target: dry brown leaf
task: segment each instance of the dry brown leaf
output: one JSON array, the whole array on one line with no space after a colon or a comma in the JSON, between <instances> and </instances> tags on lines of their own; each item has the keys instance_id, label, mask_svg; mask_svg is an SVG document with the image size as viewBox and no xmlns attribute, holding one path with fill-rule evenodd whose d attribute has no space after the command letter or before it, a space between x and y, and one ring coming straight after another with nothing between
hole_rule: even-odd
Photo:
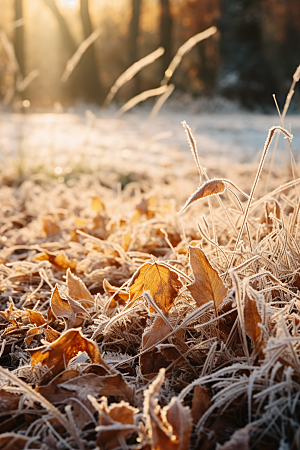
<instances>
[{"instance_id":1,"label":"dry brown leaf","mask_svg":"<svg viewBox=\"0 0 300 450\"><path fill-rule=\"evenodd\" d=\"M49 215L50 216L44 216L41 218L42 226L43 229L47 237L52 237L56 236L61 233L61 230L59 226L54 220L53 216Z\"/></svg>"},{"instance_id":2,"label":"dry brown leaf","mask_svg":"<svg viewBox=\"0 0 300 450\"><path fill-rule=\"evenodd\" d=\"M80 302L80 303L83 307L88 308L94 305L94 299L85 285L82 280L73 274L70 269L67 269L66 277L66 281L68 289L68 293L71 298L78 301L79 300L88 300L85 302Z\"/></svg>"},{"instance_id":3,"label":"dry brown leaf","mask_svg":"<svg viewBox=\"0 0 300 450\"><path fill-rule=\"evenodd\" d=\"M224 445L220 446L220 445L217 446L217 450L249 450L250 448L249 442L250 438L250 434L251 430L256 426L252 424L250 424L245 427L234 432L229 441L227 441Z\"/></svg>"},{"instance_id":4,"label":"dry brown leaf","mask_svg":"<svg viewBox=\"0 0 300 450\"><path fill-rule=\"evenodd\" d=\"M61 253L56 254L48 252L43 252L36 255L34 259L40 261L48 261L53 265L60 270L66 271L69 267L72 271L76 268L77 262L75 259L69 260L63 251L59 252Z\"/></svg>"},{"instance_id":5,"label":"dry brown leaf","mask_svg":"<svg viewBox=\"0 0 300 450\"><path fill-rule=\"evenodd\" d=\"M177 273L164 266L157 263L146 263L139 268L133 276L129 286L130 297L130 301L133 301L142 295L144 291L149 291L157 306L165 312L171 308L177 296L179 290L182 286L182 284L178 277ZM155 312L152 307L148 305L150 312Z\"/></svg>"},{"instance_id":6,"label":"dry brown leaf","mask_svg":"<svg viewBox=\"0 0 300 450\"><path fill-rule=\"evenodd\" d=\"M150 435L152 439L151 445L154 450L188 450L191 431L192 429L192 421L190 409L187 407L183 407L180 401L177 397L173 397L168 405L161 409L157 399L159 391L164 381L165 373L165 369L160 369L159 373L149 387L145 392L144 411L149 429L151 430Z\"/></svg>"},{"instance_id":7,"label":"dry brown leaf","mask_svg":"<svg viewBox=\"0 0 300 450\"><path fill-rule=\"evenodd\" d=\"M112 450L116 448L123 447L122 442L128 438L137 429L134 425L134 415L138 413L138 409L134 408L128 403L122 401L118 404L114 403L108 406L107 402L107 398L103 397L100 404L93 396L88 396L89 399L99 415L99 427L95 427L98 432L96 443L101 450ZM106 426L114 426L114 430L105 430Z\"/></svg>"},{"instance_id":8,"label":"dry brown leaf","mask_svg":"<svg viewBox=\"0 0 300 450\"><path fill-rule=\"evenodd\" d=\"M0 413L7 412L18 409L18 405L21 397L14 393L7 391L4 389L0 389L0 396L1 400L0 405Z\"/></svg>"},{"instance_id":9,"label":"dry brown leaf","mask_svg":"<svg viewBox=\"0 0 300 450\"><path fill-rule=\"evenodd\" d=\"M57 318L64 318L66 322L66 329L81 325L84 319L88 314L87 310L78 302L69 297L70 298L65 298L59 291L58 285L56 285L54 290L53 290L50 302L50 310L49 317L51 317L51 312ZM80 313L81 317L77 317Z\"/></svg>"},{"instance_id":10,"label":"dry brown leaf","mask_svg":"<svg viewBox=\"0 0 300 450\"><path fill-rule=\"evenodd\" d=\"M95 397L108 396L114 397L119 401L123 400L133 402L134 400L134 391L126 382L120 373L111 375L106 371L104 376L99 376L93 373L85 374L81 374L76 370L67 370L55 378L55 382L45 386L41 386L37 388L38 392L42 394L49 401L56 404L71 403L73 407L73 416L76 423L81 429L90 422L92 418L93 408L87 397L89 394ZM77 398L80 402L75 402ZM92 412L90 415L88 411Z\"/></svg>"},{"instance_id":11,"label":"dry brown leaf","mask_svg":"<svg viewBox=\"0 0 300 450\"><path fill-rule=\"evenodd\" d=\"M192 406L191 413L193 420L194 424L196 425L206 411L208 410L211 405L211 399L208 393L207 389L204 388L199 385L198 384L195 388L192 402Z\"/></svg>"},{"instance_id":12,"label":"dry brown leaf","mask_svg":"<svg viewBox=\"0 0 300 450\"><path fill-rule=\"evenodd\" d=\"M48 366L52 373L52 377L63 371L67 366L71 359L78 355L79 352L86 352L90 358L92 362L98 363L104 366L108 370L110 369L102 359L96 344L90 340L84 337L78 329L71 329L62 334L57 340L49 344L33 349L27 350L31 357L31 367L33 368L38 364L44 365Z\"/></svg>"},{"instance_id":13,"label":"dry brown leaf","mask_svg":"<svg viewBox=\"0 0 300 450\"><path fill-rule=\"evenodd\" d=\"M166 367L173 361L180 357L180 354L174 345L168 345L163 352L154 349L140 356L140 368L141 374L149 379L153 378L158 372L160 368ZM171 329L160 316L157 316L154 321L150 329L144 332L142 339L142 352L153 345L154 345L170 333ZM177 334L177 338L181 341L182 345L187 347L182 338L183 334L183 330L180 330ZM179 360L177 364L181 364Z\"/></svg>"},{"instance_id":14,"label":"dry brown leaf","mask_svg":"<svg viewBox=\"0 0 300 450\"><path fill-rule=\"evenodd\" d=\"M255 346L259 343L261 336L261 329L258 324L262 322L261 317L259 313L257 308L257 304L255 298L255 292L250 286L246 285L245 287L244 300L244 321L245 331L247 335L251 338Z\"/></svg>"},{"instance_id":15,"label":"dry brown leaf","mask_svg":"<svg viewBox=\"0 0 300 450\"><path fill-rule=\"evenodd\" d=\"M4 433L0 434L0 449L3 450L22 450L26 444L28 444L31 439L32 441L32 438L15 433L11 433L7 432L8 433Z\"/></svg>"},{"instance_id":16,"label":"dry brown leaf","mask_svg":"<svg viewBox=\"0 0 300 450\"><path fill-rule=\"evenodd\" d=\"M227 295L227 289L224 285L217 271L210 264L203 250L198 247L189 246L189 260L195 279L194 283L187 286L187 287L198 306L200 306L212 300L214 301L215 309L217 309Z\"/></svg>"},{"instance_id":17,"label":"dry brown leaf","mask_svg":"<svg viewBox=\"0 0 300 450\"><path fill-rule=\"evenodd\" d=\"M222 194L225 191L226 187L226 183L221 179L213 179L206 182L195 191L187 201L180 211L176 214L180 214L182 213L193 203L198 200L214 195Z\"/></svg>"}]
</instances>

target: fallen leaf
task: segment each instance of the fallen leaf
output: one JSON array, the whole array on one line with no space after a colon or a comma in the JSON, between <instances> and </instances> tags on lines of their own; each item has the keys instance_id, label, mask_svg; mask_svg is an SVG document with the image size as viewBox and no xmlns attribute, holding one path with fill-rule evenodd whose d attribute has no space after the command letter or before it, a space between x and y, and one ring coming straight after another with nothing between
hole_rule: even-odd
<instances>
[{"instance_id":1,"label":"fallen leaf","mask_svg":"<svg viewBox=\"0 0 300 450\"><path fill-rule=\"evenodd\" d=\"M247 335L251 338L255 346L259 343L261 336L261 329L258 324L262 322L261 316L258 311L256 302L255 297L257 293L247 283L244 287L244 321L245 331Z\"/></svg>"},{"instance_id":2,"label":"fallen leaf","mask_svg":"<svg viewBox=\"0 0 300 450\"><path fill-rule=\"evenodd\" d=\"M227 294L227 289L224 285L217 271L210 264L203 250L198 247L189 246L189 260L195 279L195 281L187 287L198 306L200 306L213 300L216 310L226 296Z\"/></svg>"},{"instance_id":3,"label":"fallen leaf","mask_svg":"<svg viewBox=\"0 0 300 450\"><path fill-rule=\"evenodd\" d=\"M143 197L141 201L136 207L136 212L133 217L131 222L137 222L140 217L144 214L146 215L147 220L149 220L155 216L155 212L157 203L157 199L156 196L152 196L148 197Z\"/></svg>"},{"instance_id":4,"label":"fallen leaf","mask_svg":"<svg viewBox=\"0 0 300 450\"><path fill-rule=\"evenodd\" d=\"M25 446L27 444L32 440L36 440L31 437L23 436L19 434L15 433L11 433L7 432L8 433L4 433L0 434L0 449L3 450L22 450Z\"/></svg>"},{"instance_id":5,"label":"fallen leaf","mask_svg":"<svg viewBox=\"0 0 300 450\"><path fill-rule=\"evenodd\" d=\"M26 309L23 309L27 312L29 319L30 323L37 326L38 327L46 323L46 321L41 313L37 311L24 308Z\"/></svg>"},{"instance_id":6,"label":"fallen leaf","mask_svg":"<svg viewBox=\"0 0 300 450\"><path fill-rule=\"evenodd\" d=\"M87 396L91 395L95 397L107 396L115 397L117 401L124 400L134 402L134 390L126 382L120 373L111 375L106 371L105 376L99 376L93 373L79 375L79 372L74 370L67 370L55 378L55 384L52 383L46 386L39 386L36 390L52 403L59 404L68 403L72 402L74 420L81 430L85 425L93 420L92 414L93 410L91 403L87 400Z\"/></svg>"},{"instance_id":7,"label":"fallen leaf","mask_svg":"<svg viewBox=\"0 0 300 450\"><path fill-rule=\"evenodd\" d=\"M206 182L195 191L187 201L180 211L176 214L180 214L182 213L193 203L198 200L214 195L223 194L226 188L226 183L221 179L213 179Z\"/></svg>"},{"instance_id":8,"label":"fallen leaf","mask_svg":"<svg viewBox=\"0 0 300 450\"><path fill-rule=\"evenodd\" d=\"M208 393L207 389L204 388L199 385L198 384L195 388L193 397L192 404L191 414L193 419L193 423L196 425L203 415L209 408L211 405L211 399Z\"/></svg>"},{"instance_id":9,"label":"fallen leaf","mask_svg":"<svg viewBox=\"0 0 300 450\"><path fill-rule=\"evenodd\" d=\"M50 302L50 310L49 317L51 317L51 312L57 318L64 318L66 322L67 329L77 326L81 325L84 319L88 314L87 310L78 302L69 297L70 298L65 298L59 290L58 285L56 285L54 290L53 290ZM77 322L77 320L79 313L81 316Z\"/></svg>"},{"instance_id":10,"label":"fallen leaf","mask_svg":"<svg viewBox=\"0 0 300 450\"><path fill-rule=\"evenodd\" d=\"M250 448L249 443L251 430L256 426L252 424L250 424L245 427L234 432L229 441L228 441L223 445L219 445L217 446L217 450L249 450Z\"/></svg>"},{"instance_id":11,"label":"fallen leaf","mask_svg":"<svg viewBox=\"0 0 300 450\"><path fill-rule=\"evenodd\" d=\"M108 406L107 402L107 398L103 397L100 404L93 396L87 396L99 415L99 427L95 427L98 432L96 443L101 450L112 450L116 448L123 447L122 442L128 438L137 429L134 425L134 414L138 414L139 410L133 407L128 403L122 401L118 404L114 403ZM110 427L113 426L113 429L106 430L106 427Z\"/></svg>"},{"instance_id":12,"label":"fallen leaf","mask_svg":"<svg viewBox=\"0 0 300 450\"><path fill-rule=\"evenodd\" d=\"M129 293L125 290L111 285L108 281L109 280L104 279L103 282L103 288L107 294L108 293L110 296L114 296L113 298L115 302L120 302L123 304L127 302L129 298Z\"/></svg>"},{"instance_id":13,"label":"fallen leaf","mask_svg":"<svg viewBox=\"0 0 300 450\"><path fill-rule=\"evenodd\" d=\"M56 236L61 233L61 230L59 226L54 220L53 216L49 215L48 216L44 216L41 218L42 226L43 229L47 237L52 237Z\"/></svg>"},{"instance_id":14,"label":"fallen leaf","mask_svg":"<svg viewBox=\"0 0 300 450\"><path fill-rule=\"evenodd\" d=\"M65 369L71 359L78 355L79 352L86 352L91 360L91 361L102 365L109 370L109 368L100 355L97 345L90 340L84 337L78 329L70 329L64 333L55 341L47 345L27 350L31 357L31 367L34 368L37 364L46 365L52 371L52 378Z\"/></svg>"},{"instance_id":15,"label":"fallen leaf","mask_svg":"<svg viewBox=\"0 0 300 450\"><path fill-rule=\"evenodd\" d=\"M91 209L97 213L98 213L105 210L105 206L103 202L97 197L93 197L92 200Z\"/></svg>"},{"instance_id":16,"label":"fallen leaf","mask_svg":"<svg viewBox=\"0 0 300 450\"><path fill-rule=\"evenodd\" d=\"M75 259L69 260L63 251L62 251L57 254L52 253L48 252L43 252L39 254L36 255L34 259L40 261L48 261L53 265L60 270L64 270L65 272L69 267L72 271L76 268L77 262Z\"/></svg>"},{"instance_id":17,"label":"fallen leaf","mask_svg":"<svg viewBox=\"0 0 300 450\"><path fill-rule=\"evenodd\" d=\"M164 381L165 373L165 369L160 369L159 373L149 387L145 392L144 407L144 414L146 418L147 424L150 430L151 442L152 449L159 450L188 450L191 431L192 429L192 421L190 409L183 406L177 397L173 397L168 405L161 409L157 399L160 389Z\"/></svg>"},{"instance_id":18,"label":"fallen leaf","mask_svg":"<svg viewBox=\"0 0 300 450\"><path fill-rule=\"evenodd\" d=\"M175 346L169 345L168 346L163 353L156 348L153 349L145 353L140 356L140 370L143 376L147 375L147 379L153 378L158 372L160 368L165 368L173 361L180 357L180 353ZM160 316L157 316L154 321L150 329L145 331L142 337L142 346L141 350L143 351L160 341L172 331L171 329ZM182 339L183 331L181 330L177 332L177 337L182 343L182 345L186 345Z\"/></svg>"},{"instance_id":19,"label":"fallen leaf","mask_svg":"<svg viewBox=\"0 0 300 450\"><path fill-rule=\"evenodd\" d=\"M130 297L130 301L132 301L143 295L143 291L149 291L157 306L164 312L168 311L172 306L180 288L182 287L182 284L178 277L178 274L166 267L155 262L156 263L146 263L139 268L133 276L129 286ZM148 305L150 312L155 312L152 306Z\"/></svg>"},{"instance_id":20,"label":"fallen leaf","mask_svg":"<svg viewBox=\"0 0 300 450\"><path fill-rule=\"evenodd\" d=\"M80 302L80 303L83 307L88 308L94 305L94 299L85 285L82 280L73 274L70 269L67 269L67 274L66 272L67 277L66 280L68 289L68 293L71 298L78 301L79 300L86 300L86 302Z\"/></svg>"}]
</instances>

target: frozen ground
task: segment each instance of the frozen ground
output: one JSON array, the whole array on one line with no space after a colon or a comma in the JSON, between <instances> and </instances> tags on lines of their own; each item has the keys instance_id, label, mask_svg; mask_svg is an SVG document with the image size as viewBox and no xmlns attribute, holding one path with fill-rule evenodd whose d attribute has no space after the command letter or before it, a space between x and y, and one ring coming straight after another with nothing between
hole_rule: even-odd
<instances>
[{"instance_id":1,"label":"frozen ground","mask_svg":"<svg viewBox=\"0 0 300 450\"><path fill-rule=\"evenodd\" d=\"M134 167L155 168L170 166L176 170L193 161L181 122L185 120L190 126L197 142L198 150L203 162L217 158L220 164L226 160L244 163L256 161L261 153L270 126L279 124L278 116L240 112L211 114L187 111L183 108L167 106L150 126L146 127L150 109L146 107L137 108L116 119L113 108L105 113L88 111L81 113L13 114L1 112L0 117L0 154L1 162L17 157L35 166L43 165L53 170L60 167L67 171L76 164L97 167L113 165L122 170L129 170ZM297 161L300 151L300 115L291 115L286 118L285 126L295 135L292 144L293 152ZM276 159L277 164L286 164L289 160L289 149L287 141L280 137Z\"/></svg>"}]
</instances>

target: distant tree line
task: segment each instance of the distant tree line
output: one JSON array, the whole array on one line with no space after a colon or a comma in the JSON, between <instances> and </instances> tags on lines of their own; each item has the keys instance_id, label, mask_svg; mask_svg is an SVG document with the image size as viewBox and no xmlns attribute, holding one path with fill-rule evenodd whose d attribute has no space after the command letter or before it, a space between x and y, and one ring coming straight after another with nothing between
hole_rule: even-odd
<instances>
[{"instance_id":1,"label":"distant tree line","mask_svg":"<svg viewBox=\"0 0 300 450\"><path fill-rule=\"evenodd\" d=\"M160 0L159 43L166 49L160 63L160 73L156 77L160 80L178 47L176 40L181 40L180 44L193 35L215 24L219 30L218 40L209 40L199 43L196 49L197 60L191 58L190 67L177 76L175 83L180 90L188 90L193 94L212 95L216 93L241 101L245 106L251 108L257 105L271 104L273 92L277 94L281 101L285 95L294 70L300 62L300 0L219 0L188 0L182 3L179 10L173 4L172 0ZM102 102L107 92L108 87L103 85L100 75L105 63L92 44L85 53L66 85L66 91L68 96L98 103ZM128 0L128 4L131 9L131 18L128 30L128 67L142 56L139 51L140 19L144 0ZM41 0L51 11L59 26L61 37L70 57L78 48L65 17L61 13L55 0ZM15 52L21 75L25 75L24 29L21 25L15 29ZM79 0L79 13L85 39L92 33L93 29L88 0ZM23 0L14 0L15 21L23 18ZM179 22L181 27L176 39L174 31ZM137 75L135 88L137 92L141 87Z\"/></svg>"}]
</instances>

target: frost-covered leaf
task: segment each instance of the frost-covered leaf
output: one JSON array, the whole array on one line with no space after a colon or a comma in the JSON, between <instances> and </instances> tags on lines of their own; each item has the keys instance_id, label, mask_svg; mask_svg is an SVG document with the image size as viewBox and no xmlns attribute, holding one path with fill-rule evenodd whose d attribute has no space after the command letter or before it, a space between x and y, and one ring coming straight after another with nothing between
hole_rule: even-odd
<instances>
[{"instance_id":1,"label":"frost-covered leaf","mask_svg":"<svg viewBox=\"0 0 300 450\"><path fill-rule=\"evenodd\" d=\"M53 377L65 369L71 359L78 355L79 352L86 352L90 358L91 361L102 365L109 370L109 368L103 360L98 349L97 345L90 340L84 337L78 329L70 329L64 333L55 341L47 345L27 350L31 357L31 367L34 368L37 364L46 365L51 371Z\"/></svg>"},{"instance_id":2,"label":"frost-covered leaf","mask_svg":"<svg viewBox=\"0 0 300 450\"><path fill-rule=\"evenodd\" d=\"M226 187L226 183L221 179L213 179L206 182L195 191L187 201L180 211L176 214L180 214L182 213L193 203L197 201L206 197L209 197L213 195L221 194L225 191Z\"/></svg>"},{"instance_id":3,"label":"frost-covered leaf","mask_svg":"<svg viewBox=\"0 0 300 450\"><path fill-rule=\"evenodd\" d=\"M157 263L146 263L137 270L133 277L129 286L130 297L130 301L134 300L141 296L144 291L149 291L156 305L164 312L168 311L172 306L180 288L182 287L182 284L178 277L177 273L164 266ZM153 307L149 306L149 311L154 312Z\"/></svg>"},{"instance_id":4,"label":"frost-covered leaf","mask_svg":"<svg viewBox=\"0 0 300 450\"><path fill-rule=\"evenodd\" d=\"M190 409L183 406L177 397L173 397L168 405L162 409L158 403L158 395L165 378L165 369L160 369L159 373L149 387L145 392L144 407L144 413L150 432L152 449L159 450L188 450L191 431L192 429L192 421Z\"/></svg>"},{"instance_id":5,"label":"frost-covered leaf","mask_svg":"<svg viewBox=\"0 0 300 450\"><path fill-rule=\"evenodd\" d=\"M195 279L195 281L187 287L198 306L200 306L213 300L216 310L227 294L227 289L224 285L217 271L210 264L203 250L198 247L189 246L189 260Z\"/></svg>"}]
</instances>

